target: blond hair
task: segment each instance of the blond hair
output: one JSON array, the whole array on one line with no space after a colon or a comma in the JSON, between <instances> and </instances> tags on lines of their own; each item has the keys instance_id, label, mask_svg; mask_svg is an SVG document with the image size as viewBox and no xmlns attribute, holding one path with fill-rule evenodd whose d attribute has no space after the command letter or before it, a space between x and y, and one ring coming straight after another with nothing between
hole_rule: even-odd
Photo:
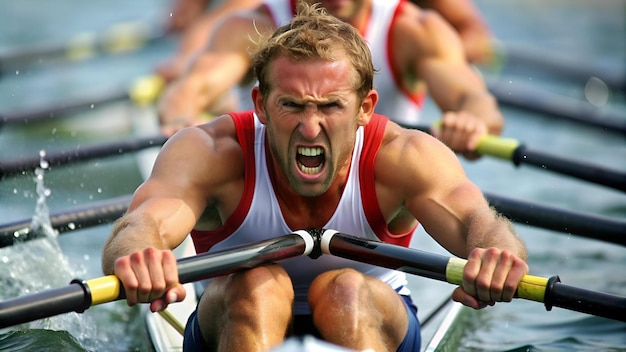
<instances>
[{"instance_id":1,"label":"blond hair","mask_svg":"<svg viewBox=\"0 0 626 352\"><path fill-rule=\"evenodd\" d=\"M310 5L300 0L296 16L287 24L278 28L272 35L259 43L258 49L252 58L252 69L259 83L259 89L263 96L267 96L270 88L271 78L267 76L268 68L278 56L284 56L294 61L300 61L318 59L329 61L336 60L337 53L342 52L346 54L357 74L357 81L352 83L361 101L373 87L374 70L370 51L365 41L357 30L352 26L327 13L326 9L317 4Z\"/></svg>"}]
</instances>

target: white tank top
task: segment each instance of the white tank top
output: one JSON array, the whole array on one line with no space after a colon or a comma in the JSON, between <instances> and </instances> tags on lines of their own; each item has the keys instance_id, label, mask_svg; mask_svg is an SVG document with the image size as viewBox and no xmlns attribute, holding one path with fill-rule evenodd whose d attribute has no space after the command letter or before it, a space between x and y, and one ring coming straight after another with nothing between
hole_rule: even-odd
<instances>
[{"instance_id":1,"label":"white tank top","mask_svg":"<svg viewBox=\"0 0 626 352\"><path fill-rule=\"evenodd\" d=\"M300 229L290 229L285 222L273 189L266 164L265 143L265 126L259 122L255 114L254 119L254 153L255 175L253 196L244 220L230 235L210 248L209 252L226 249L238 245L274 238ZM279 263L288 273L293 283L295 294L295 314L311 314L307 299L308 289L313 279L321 273L330 270L349 267L382 280L402 294L411 293L405 286L407 282L405 273L329 255L323 255L315 260L305 256L288 259ZM363 146L364 130L362 126L358 131L348 179L337 209L324 228L331 229L365 238L379 240L368 222L364 212L359 179L359 162Z\"/></svg>"}]
</instances>

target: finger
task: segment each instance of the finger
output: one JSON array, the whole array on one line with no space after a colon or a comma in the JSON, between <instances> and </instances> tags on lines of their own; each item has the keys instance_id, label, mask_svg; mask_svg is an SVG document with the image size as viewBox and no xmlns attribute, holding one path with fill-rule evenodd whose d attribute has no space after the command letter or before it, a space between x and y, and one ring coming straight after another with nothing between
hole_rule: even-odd
<instances>
[{"instance_id":1,"label":"finger","mask_svg":"<svg viewBox=\"0 0 626 352\"><path fill-rule=\"evenodd\" d=\"M518 257L514 257L512 260L512 267L508 275L504 285L503 300L508 302L513 298L516 292L520 282L523 278L529 271L528 265L525 261Z\"/></svg>"},{"instance_id":2,"label":"finger","mask_svg":"<svg viewBox=\"0 0 626 352\"><path fill-rule=\"evenodd\" d=\"M131 266L134 272L137 279L136 292L135 297L132 297L133 300L140 303L149 302L151 289L152 289L151 276L144 257L144 252L137 252L133 253L129 256L130 258Z\"/></svg>"},{"instance_id":3,"label":"finger","mask_svg":"<svg viewBox=\"0 0 626 352\"><path fill-rule=\"evenodd\" d=\"M492 291L492 284L495 270L498 264L499 256L499 250L494 248L490 248L483 251L480 271L475 281L477 294L476 295L478 300L487 302L494 301L491 295ZM496 293L500 296L500 290L496 289Z\"/></svg>"},{"instance_id":4,"label":"finger","mask_svg":"<svg viewBox=\"0 0 626 352\"><path fill-rule=\"evenodd\" d=\"M114 268L114 273L122 283L125 293L128 306L133 306L138 303L137 298L137 293L136 289L138 285L138 280L132 268L129 257L120 257L115 261Z\"/></svg>"},{"instance_id":5,"label":"finger","mask_svg":"<svg viewBox=\"0 0 626 352\"><path fill-rule=\"evenodd\" d=\"M462 304L469 307L476 309L481 309L481 306L477 300L471 295L467 293L460 286L453 291L452 298L453 300Z\"/></svg>"},{"instance_id":6,"label":"finger","mask_svg":"<svg viewBox=\"0 0 626 352\"><path fill-rule=\"evenodd\" d=\"M511 301L515 289L513 289L513 292L510 292L504 287L510 272L513 265L513 254L507 251L500 252L500 254L496 269L493 274L491 282L490 294L491 300L496 301Z\"/></svg>"},{"instance_id":7,"label":"finger","mask_svg":"<svg viewBox=\"0 0 626 352\"><path fill-rule=\"evenodd\" d=\"M475 281L479 274L481 265L480 252L483 249L475 249L471 252L463 272L462 287L465 292L471 296L476 297L477 293Z\"/></svg>"},{"instance_id":8,"label":"finger","mask_svg":"<svg viewBox=\"0 0 626 352\"><path fill-rule=\"evenodd\" d=\"M146 265L148 269L150 283L149 287L145 287L149 289L147 301L149 302L155 299L162 297L166 291L166 282L163 267L163 252L151 247L144 250L144 256Z\"/></svg>"}]
</instances>

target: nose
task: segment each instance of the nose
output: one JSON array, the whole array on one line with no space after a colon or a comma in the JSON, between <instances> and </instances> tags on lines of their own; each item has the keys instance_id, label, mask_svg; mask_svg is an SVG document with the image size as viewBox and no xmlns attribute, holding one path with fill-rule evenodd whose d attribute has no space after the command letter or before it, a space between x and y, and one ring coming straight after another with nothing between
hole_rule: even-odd
<instances>
[{"instance_id":1,"label":"nose","mask_svg":"<svg viewBox=\"0 0 626 352\"><path fill-rule=\"evenodd\" d=\"M298 129L300 133L303 137L311 140L316 138L319 134L321 130L321 125L322 117L320 112L316 105L311 104L307 104L300 118L299 123Z\"/></svg>"}]
</instances>

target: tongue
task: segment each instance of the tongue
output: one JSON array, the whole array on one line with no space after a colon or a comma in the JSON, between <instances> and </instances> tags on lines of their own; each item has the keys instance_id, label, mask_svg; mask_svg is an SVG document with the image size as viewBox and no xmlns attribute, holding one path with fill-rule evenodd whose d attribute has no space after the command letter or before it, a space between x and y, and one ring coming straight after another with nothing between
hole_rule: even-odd
<instances>
[{"instance_id":1,"label":"tongue","mask_svg":"<svg viewBox=\"0 0 626 352\"><path fill-rule=\"evenodd\" d=\"M310 156L298 155L298 162L307 167L316 167L322 164L325 158L321 155L317 156Z\"/></svg>"}]
</instances>

